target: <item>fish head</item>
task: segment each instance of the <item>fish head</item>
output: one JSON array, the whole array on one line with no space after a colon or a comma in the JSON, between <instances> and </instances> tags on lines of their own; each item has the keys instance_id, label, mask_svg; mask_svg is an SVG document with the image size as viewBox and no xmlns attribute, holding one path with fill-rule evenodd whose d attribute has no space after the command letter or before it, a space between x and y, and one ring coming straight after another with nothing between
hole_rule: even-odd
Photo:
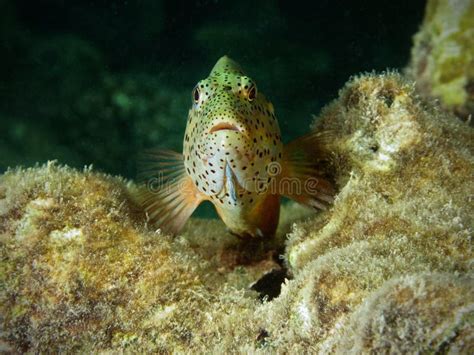
<instances>
[{"instance_id":1,"label":"fish head","mask_svg":"<svg viewBox=\"0 0 474 355\"><path fill-rule=\"evenodd\" d=\"M231 199L232 203L237 203L236 194L244 192L257 192L262 189L262 183L266 184L271 176L271 164L277 165L281 158L282 148L280 131L272 104L258 90L255 81L244 73L240 66L225 55L216 63L208 77L198 82L192 91L192 106L189 112L183 147L183 152L186 169L200 191L209 196L225 194Z\"/></svg>"}]
</instances>

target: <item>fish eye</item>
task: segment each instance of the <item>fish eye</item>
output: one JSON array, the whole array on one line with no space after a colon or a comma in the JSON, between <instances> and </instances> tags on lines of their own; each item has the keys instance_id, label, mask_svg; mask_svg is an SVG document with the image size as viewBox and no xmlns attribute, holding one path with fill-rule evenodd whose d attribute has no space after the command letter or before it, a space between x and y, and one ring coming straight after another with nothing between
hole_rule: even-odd
<instances>
[{"instance_id":1,"label":"fish eye","mask_svg":"<svg viewBox=\"0 0 474 355\"><path fill-rule=\"evenodd\" d=\"M194 103L198 104L200 97L200 93L199 88L197 85L193 90L192 96L194 101Z\"/></svg>"},{"instance_id":2,"label":"fish eye","mask_svg":"<svg viewBox=\"0 0 474 355\"><path fill-rule=\"evenodd\" d=\"M256 97L257 93L255 85L253 85L249 88L248 93L248 99L250 102L253 101Z\"/></svg>"}]
</instances>

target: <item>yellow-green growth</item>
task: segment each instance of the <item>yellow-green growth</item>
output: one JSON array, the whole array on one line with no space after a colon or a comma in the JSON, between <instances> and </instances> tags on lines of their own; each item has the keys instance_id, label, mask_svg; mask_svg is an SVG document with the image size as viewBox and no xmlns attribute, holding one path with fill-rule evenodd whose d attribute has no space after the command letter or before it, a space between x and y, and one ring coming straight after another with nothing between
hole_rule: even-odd
<instances>
[{"instance_id":1,"label":"yellow-green growth","mask_svg":"<svg viewBox=\"0 0 474 355\"><path fill-rule=\"evenodd\" d=\"M360 352L410 350L433 351L463 345L465 350L474 345L468 334L474 330L473 317L474 307L473 282L458 275L472 275L474 208L471 199L474 193L474 186L469 182L474 172L474 133L471 128L416 97L412 84L394 72L381 75L364 75L353 79L341 90L339 98L325 108L316 121L315 129L331 131L334 137L327 145L333 152L332 164L340 189L332 210L304 223L298 223L290 235L286 251L287 261L295 279L287 283L280 297L267 306L261 317L267 320L268 330L280 349L305 351L310 348L324 353L349 348L348 342L356 343ZM459 329L462 338L446 345L443 341L449 327ZM408 313L415 301L411 297L397 297L397 291L406 288L421 304ZM444 277L436 278L424 287L427 272L445 273ZM453 287L464 296L453 298L447 290ZM360 345L363 337L369 338ZM295 333L284 331L285 327ZM400 332L404 337L394 336Z\"/></svg>"},{"instance_id":2,"label":"yellow-green growth","mask_svg":"<svg viewBox=\"0 0 474 355\"><path fill-rule=\"evenodd\" d=\"M148 228L143 214L129 197L135 186L122 179L96 173L89 169L80 172L51 162L41 167L10 170L0 178L0 349L15 352L74 351L87 352L103 350L168 351L201 350L228 337L230 327L248 322L248 315L257 304L257 293L247 289L266 272L278 267L266 250L242 249L238 240L227 232L224 225L218 221L193 220L180 237L173 238Z\"/></svg>"},{"instance_id":3,"label":"yellow-green growth","mask_svg":"<svg viewBox=\"0 0 474 355\"><path fill-rule=\"evenodd\" d=\"M2 286L0 301L2 340L5 347L13 351L94 351L107 348L125 349L131 346L142 347L145 334L150 340L146 346L154 350L178 348L187 344L187 335L200 319L197 310L203 309L211 297L204 285L206 279L214 279L209 285L216 284L220 274L207 272L208 264L183 244L173 243L169 237L146 231L144 222L135 212L123 180L94 173L89 170L79 172L50 163L40 168L10 171L0 178L1 199L0 204L0 282Z\"/></svg>"},{"instance_id":4,"label":"yellow-green growth","mask_svg":"<svg viewBox=\"0 0 474 355\"><path fill-rule=\"evenodd\" d=\"M421 93L427 97L432 96L440 99L443 106L466 119L474 113L474 2L470 0L429 0L426 7L425 17L420 30L414 38L414 44L411 61L408 71L409 75L417 82L417 86Z\"/></svg>"}]
</instances>

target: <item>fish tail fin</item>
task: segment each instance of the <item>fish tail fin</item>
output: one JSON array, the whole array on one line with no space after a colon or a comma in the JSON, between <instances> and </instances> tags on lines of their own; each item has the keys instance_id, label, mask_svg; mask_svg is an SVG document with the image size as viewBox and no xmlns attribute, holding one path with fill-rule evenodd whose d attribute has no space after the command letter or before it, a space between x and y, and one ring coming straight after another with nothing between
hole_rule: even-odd
<instances>
[{"instance_id":1,"label":"fish tail fin","mask_svg":"<svg viewBox=\"0 0 474 355\"><path fill-rule=\"evenodd\" d=\"M335 193L333 185L328 176L321 172L328 169L320 169L327 161L328 153L324 147L330 143L333 135L329 130L324 132L313 132L296 139L284 146L282 158L282 170L279 181L279 191L281 195L311 207L324 210L334 201L333 197Z\"/></svg>"},{"instance_id":2,"label":"fish tail fin","mask_svg":"<svg viewBox=\"0 0 474 355\"><path fill-rule=\"evenodd\" d=\"M191 178L186 173L182 154L171 151L159 150L153 150L145 153L140 160L138 178L140 183L140 187L136 195L137 200L147 214L148 221L158 226L163 232L175 235L180 231L193 212L203 200L202 196L195 186Z\"/></svg>"}]
</instances>

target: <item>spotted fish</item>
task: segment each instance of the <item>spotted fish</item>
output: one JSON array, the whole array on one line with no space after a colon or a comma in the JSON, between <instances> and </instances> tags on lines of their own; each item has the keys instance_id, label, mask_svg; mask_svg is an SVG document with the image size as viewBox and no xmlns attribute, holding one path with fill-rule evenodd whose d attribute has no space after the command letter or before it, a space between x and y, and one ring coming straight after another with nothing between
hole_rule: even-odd
<instances>
[{"instance_id":1,"label":"spotted fish","mask_svg":"<svg viewBox=\"0 0 474 355\"><path fill-rule=\"evenodd\" d=\"M189 112L184 138L182 154L169 151L152 151L147 155L142 173L146 182L139 195L139 199L150 220L167 233L177 234L199 204L206 200L212 202L221 218L232 233L244 238L267 238L274 235L278 223L281 195L313 207L323 209L332 201L333 190L331 184L323 178L316 167L318 160L318 147L322 135L317 133L308 134L286 145L282 143L280 130L273 106L257 88L256 83L244 73L240 66L225 55L218 60L208 77L198 82L192 92L192 106Z\"/></svg>"}]
</instances>

